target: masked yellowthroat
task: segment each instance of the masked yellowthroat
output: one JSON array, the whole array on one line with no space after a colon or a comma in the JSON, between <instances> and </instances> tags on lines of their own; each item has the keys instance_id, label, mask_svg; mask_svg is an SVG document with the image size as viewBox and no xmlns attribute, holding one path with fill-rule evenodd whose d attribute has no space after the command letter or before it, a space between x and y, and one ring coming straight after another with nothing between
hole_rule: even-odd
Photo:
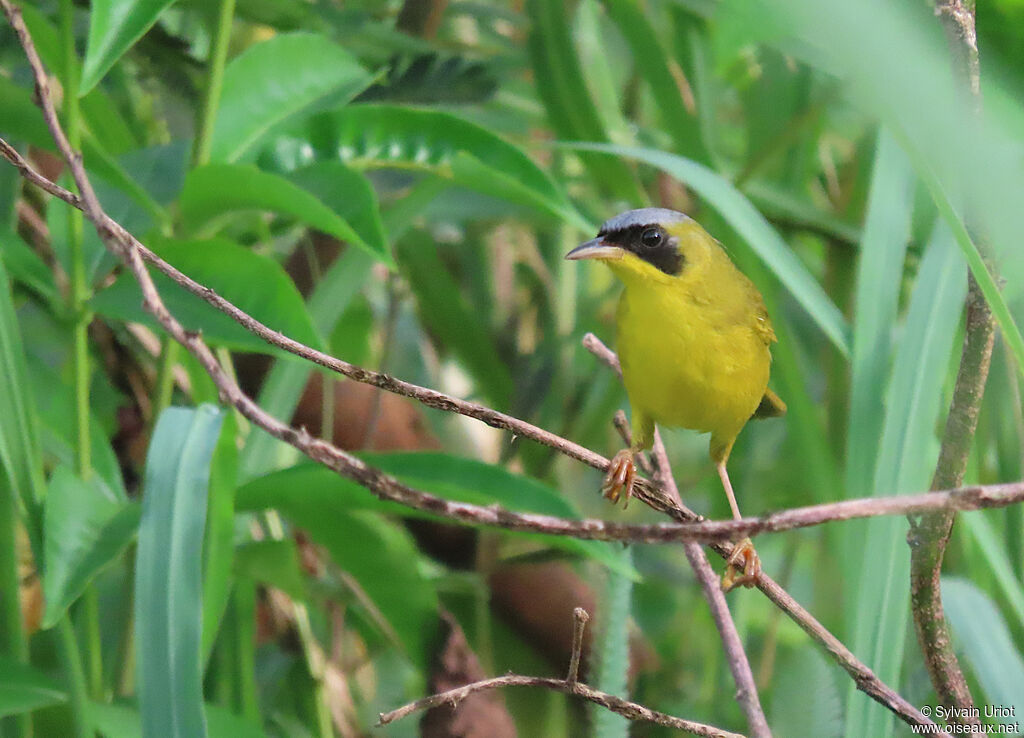
<instances>
[{"instance_id":1,"label":"masked yellowthroat","mask_svg":"<svg viewBox=\"0 0 1024 738\"><path fill-rule=\"evenodd\" d=\"M760 293L748 278L735 267L723 249L696 221L681 213L659 207L627 211L603 223L597 237L567 253L567 260L596 259L608 265L625 286L617 310L617 348L631 408L632 445L616 454L601 489L612 502L631 497L635 476L635 454L653 444L655 423L711 433L710 452L735 518L741 517L725 464L735 441L748 419L784 415L786 406L768 387L771 359L769 347L776 339ZM739 584L754 586L760 573L760 562L748 537L736 545L722 580L726 591Z\"/></svg>"}]
</instances>

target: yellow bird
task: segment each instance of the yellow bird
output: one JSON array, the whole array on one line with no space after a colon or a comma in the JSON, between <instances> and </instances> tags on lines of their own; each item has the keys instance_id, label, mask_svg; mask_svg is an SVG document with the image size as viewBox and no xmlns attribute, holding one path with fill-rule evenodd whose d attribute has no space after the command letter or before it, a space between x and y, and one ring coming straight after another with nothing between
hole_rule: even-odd
<instances>
[{"instance_id":1,"label":"yellow bird","mask_svg":"<svg viewBox=\"0 0 1024 738\"><path fill-rule=\"evenodd\" d=\"M760 293L748 278L735 267L723 249L696 221L681 213L660 207L626 211L604 223L595 239L586 242L565 255L568 260L594 259L606 263L625 286L617 310L617 348L631 408L632 445L616 454L601 490L613 503L624 497L628 505L635 477L635 455L653 444L655 423L710 433L710 453L736 519L741 517L725 464L735 441L748 419L784 415L786 406L768 387L771 359L769 347L776 339ZM754 586L760 573L760 562L748 537L735 546L722 581L726 591L739 584Z\"/></svg>"}]
</instances>

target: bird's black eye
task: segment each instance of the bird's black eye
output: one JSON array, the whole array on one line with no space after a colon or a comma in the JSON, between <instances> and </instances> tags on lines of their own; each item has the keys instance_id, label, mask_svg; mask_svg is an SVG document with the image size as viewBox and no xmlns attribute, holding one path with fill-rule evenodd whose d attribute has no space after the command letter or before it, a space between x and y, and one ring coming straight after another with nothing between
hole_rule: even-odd
<instances>
[{"instance_id":1,"label":"bird's black eye","mask_svg":"<svg viewBox=\"0 0 1024 738\"><path fill-rule=\"evenodd\" d=\"M663 234L658 228L648 228L642 233L640 238L642 245L648 248L654 248L660 245L663 239Z\"/></svg>"}]
</instances>

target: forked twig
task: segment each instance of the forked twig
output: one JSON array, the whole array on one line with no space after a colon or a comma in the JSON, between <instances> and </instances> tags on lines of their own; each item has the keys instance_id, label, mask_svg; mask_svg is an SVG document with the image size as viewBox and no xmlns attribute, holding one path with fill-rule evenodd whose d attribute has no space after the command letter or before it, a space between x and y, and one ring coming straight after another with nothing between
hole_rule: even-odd
<instances>
[{"instance_id":1,"label":"forked twig","mask_svg":"<svg viewBox=\"0 0 1024 738\"><path fill-rule=\"evenodd\" d=\"M568 676L564 679L507 674L503 676L479 681L420 699L379 716L379 725L385 725L405 717L415 712L447 704L454 706L471 694L487 690L514 686L537 687L558 691L585 699L634 721L644 721L710 738L744 738L741 734L732 733L712 726L668 715L595 689L577 680L577 675L583 640L583 630L589 617L588 613L580 607L574 610L574 636Z\"/></svg>"}]
</instances>

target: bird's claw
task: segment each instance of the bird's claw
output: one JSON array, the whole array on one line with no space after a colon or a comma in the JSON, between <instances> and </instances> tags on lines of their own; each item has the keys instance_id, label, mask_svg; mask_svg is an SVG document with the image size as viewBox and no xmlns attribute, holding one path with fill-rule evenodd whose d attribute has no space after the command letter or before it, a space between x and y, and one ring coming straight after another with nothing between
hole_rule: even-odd
<instances>
[{"instance_id":1,"label":"bird's claw","mask_svg":"<svg viewBox=\"0 0 1024 738\"><path fill-rule=\"evenodd\" d=\"M633 489L636 477L636 470L632 451L628 449L623 449L614 456L610 466L602 484L601 490L604 497L616 504L624 497L624 510L628 505L629 500L633 493Z\"/></svg>"},{"instance_id":2,"label":"bird's claw","mask_svg":"<svg viewBox=\"0 0 1024 738\"><path fill-rule=\"evenodd\" d=\"M728 592L737 586L742 585L748 587L756 586L761 573L761 563L750 538L745 538L735 545L727 561L726 569L723 575L721 585L724 592Z\"/></svg>"}]
</instances>

